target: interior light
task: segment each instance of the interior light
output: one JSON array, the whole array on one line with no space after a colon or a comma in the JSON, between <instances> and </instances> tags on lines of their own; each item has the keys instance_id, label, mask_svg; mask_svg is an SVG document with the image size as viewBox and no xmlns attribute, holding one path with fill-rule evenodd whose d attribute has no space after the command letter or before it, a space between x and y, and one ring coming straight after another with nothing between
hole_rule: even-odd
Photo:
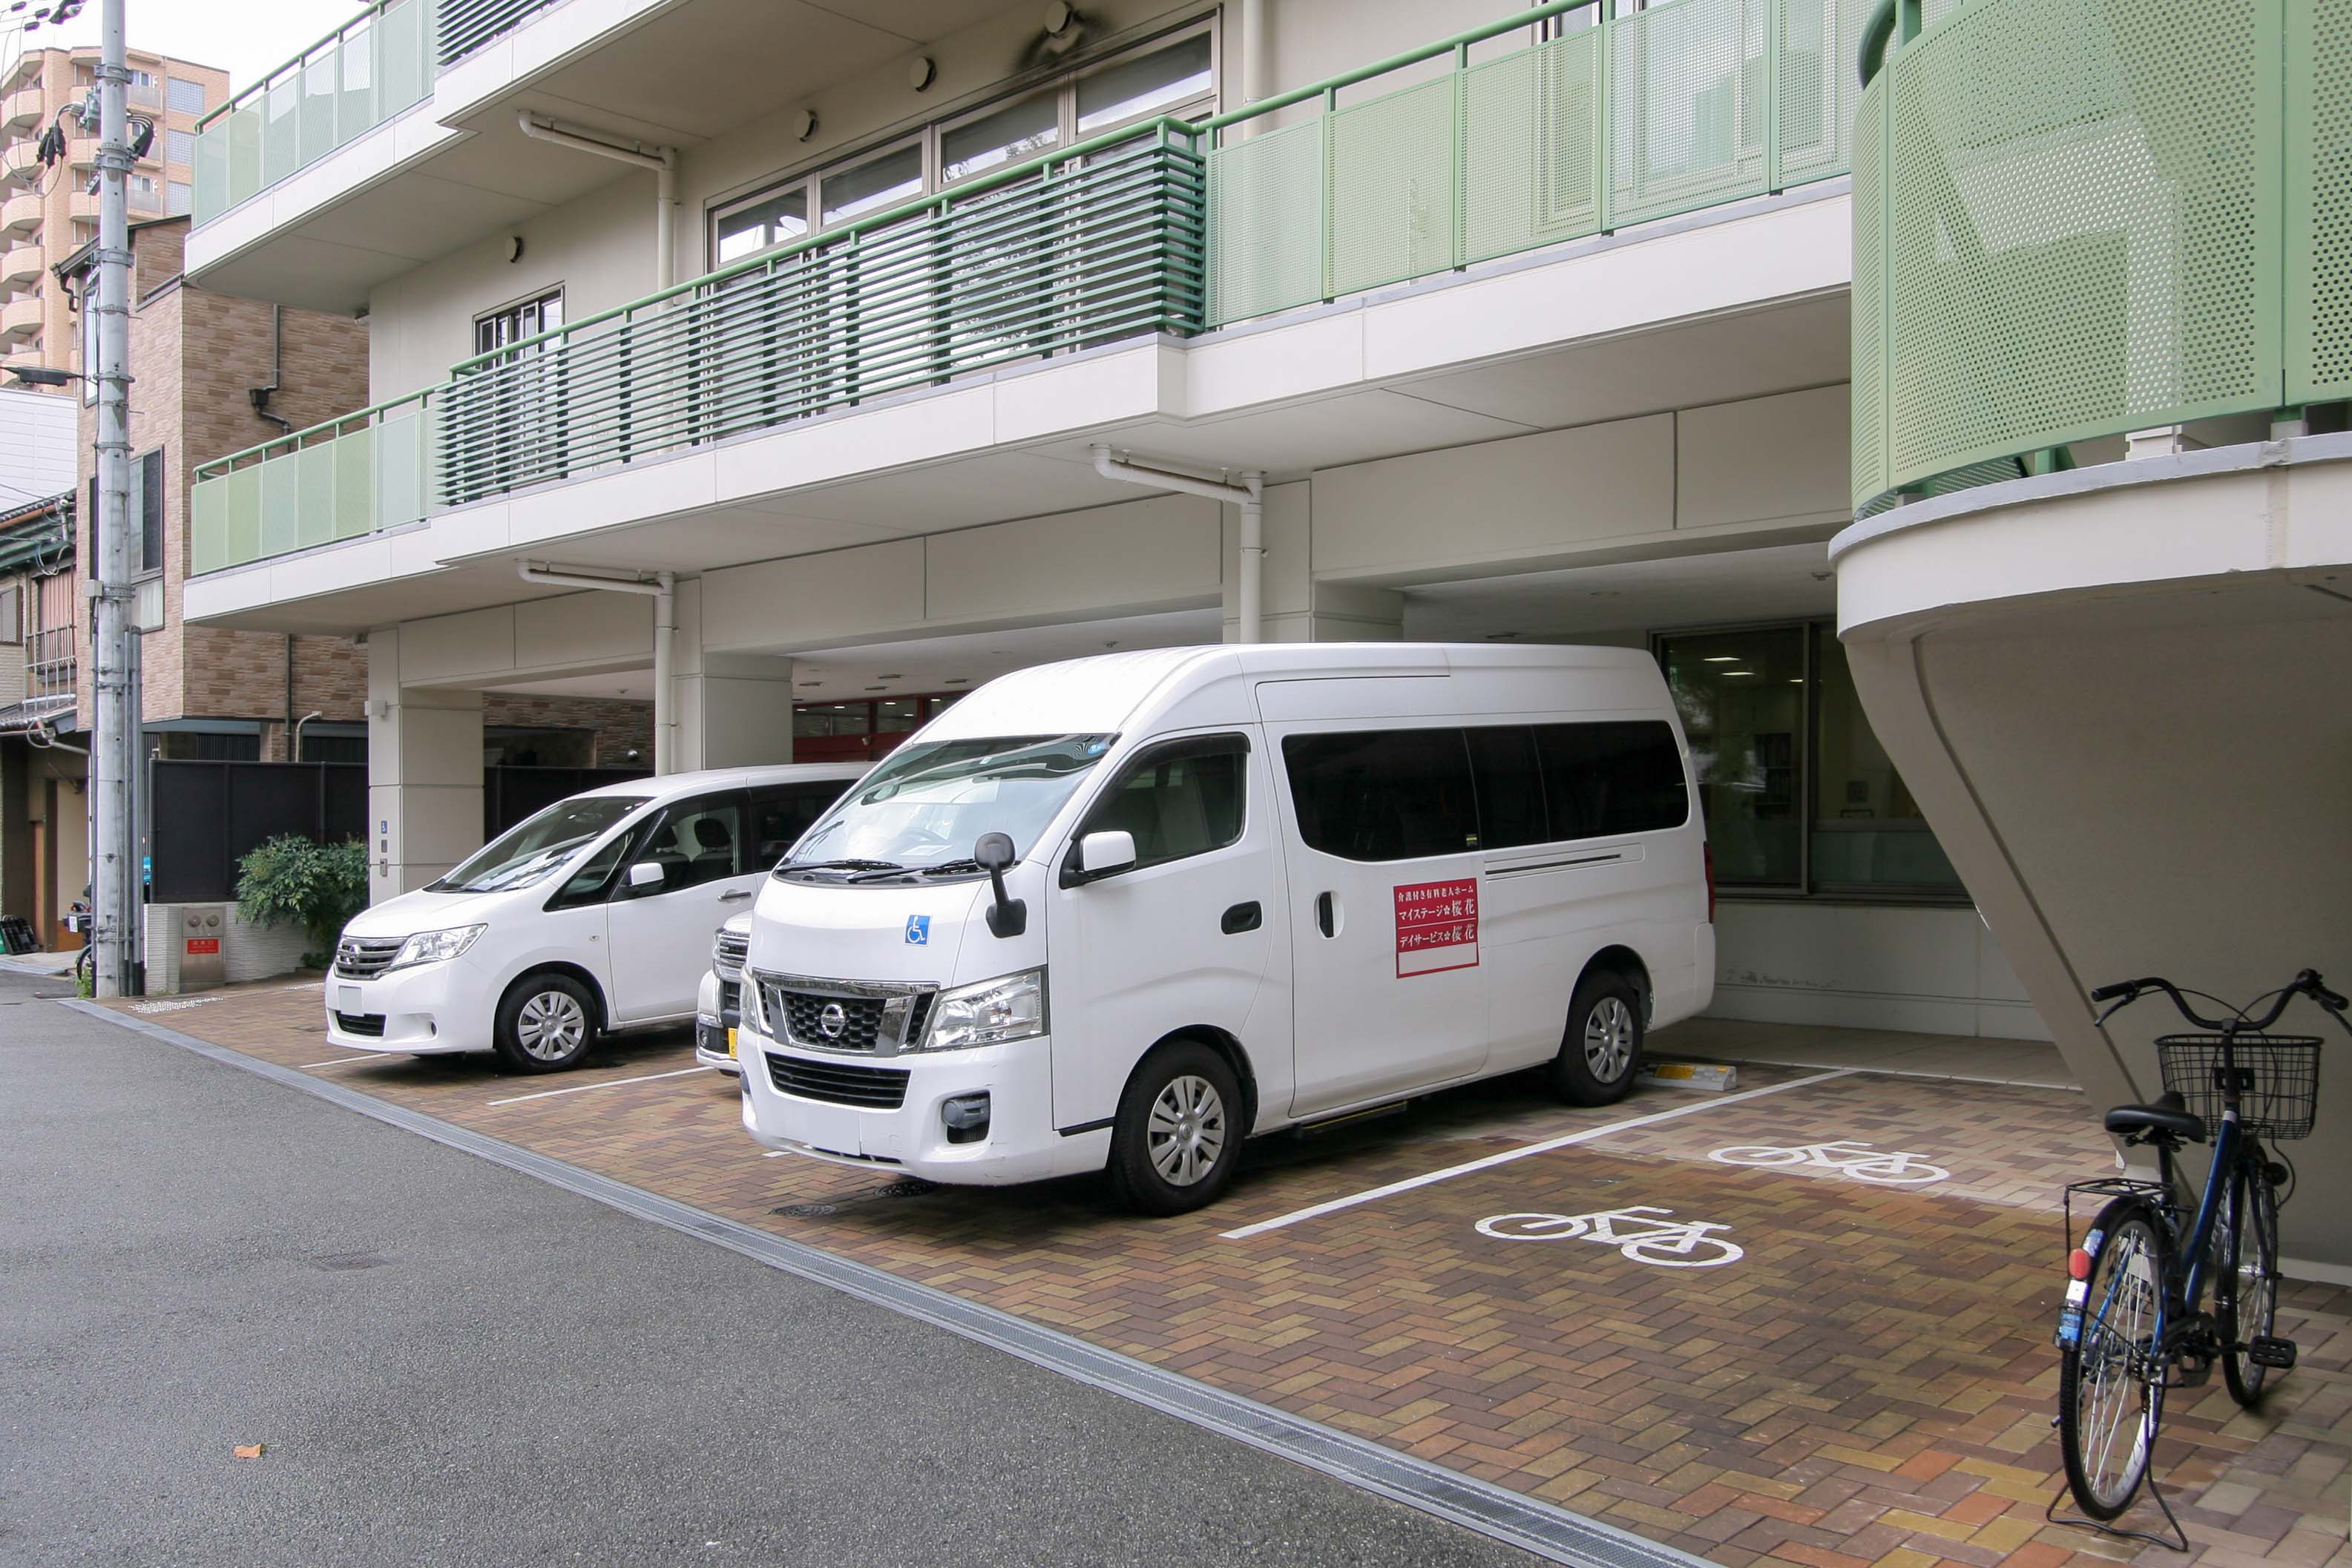
<instances>
[{"instance_id":1,"label":"interior light","mask_svg":"<svg viewBox=\"0 0 2352 1568\"><path fill-rule=\"evenodd\" d=\"M1751 670L1733 670L1722 672L1726 678L1752 676L1755 673Z\"/></svg>"},{"instance_id":2,"label":"interior light","mask_svg":"<svg viewBox=\"0 0 2352 1568\"><path fill-rule=\"evenodd\" d=\"M1740 662L1742 656L1737 655L1713 655L1706 656L1703 662L1720 664Z\"/></svg>"}]
</instances>

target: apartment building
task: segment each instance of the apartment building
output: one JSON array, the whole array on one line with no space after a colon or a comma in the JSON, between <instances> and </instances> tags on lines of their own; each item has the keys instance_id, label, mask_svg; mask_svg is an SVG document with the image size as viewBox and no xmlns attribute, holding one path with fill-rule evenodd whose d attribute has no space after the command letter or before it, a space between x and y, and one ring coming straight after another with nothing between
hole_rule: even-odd
<instances>
[{"instance_id":1,"label":"apartment building","mask_svg":"<svg viewBox=\"0 0 2352 1568\"><path fill-rule=\"evenodd\" d=\"M97 127L85 125L76 112L94 89L97 48L38 48L19 53L0 77L0 135L5 138L5 176L0 186L0 367L73 368L74 307L51 274L57 263L96 236L99 200L89 185L96 172ZM132 49L128 52L130 115L154 124L153 137L127 180L127 203L133 220L190 213L194 204L195 128L229 93L226 70ZM36 144L52 125L60 129L68 152L62 163L43 166Z\"/></svg>"},{"instance_id":2,"label":"apartment building","mask_svg":"<svg viewBox=\"0 0 2352 1568\"><path fill-rule=\"evenodd\" d=\"M43 942L58 947L69 940L60 920L87 881L87 758L75 746L56 744L55 724L73 714L76 669L74 541L75 491L68 487L47 497L14 503L0 510L0 915L26 919Z\"/></svg>"},{"instance_id":3,"label":"apartment building","mask_svg":"<svg viewBox=\"0 0 2352 1568\"><path fill-rule=\"evenodd\" d=\"M656 753L680 768L878 747L935 701L1037 660L1205 640L1574 640L1654 650L1695 743L1715 861L1721 1016L1989 1037L2056 1037L2094 1092L2126 1099L2151 1048L2095 1033L2034 894L2019 893L1923 698L1888 698L1895 643L1857 632L1851 527L1941 516L1970 494L2241 442L2292 401L2328 429L2328 386L2168 371L2178 340L2226 339L2188 258L2313 252L2167 236L2179 147L2105 120L2041 143L2138 170L2138 183L2058 175L1984 192L1959 152L1891 210L1897 110L1854 72L1875 13L1868 0L1671 0L1508 7L1493 0L1104 0L1083 5L967 0L838 9L736 0L394 1L369 10L227 107L199 138L190 275L209 290L365 319L370 385L341 418L197 469L187 615L207 626L366 637L378 894L417 885L474 846L484 710L505 695L653 685ZM1931 0L1893 40L1903 71L2008 27L2029 43L1968 57L2122 81L2098 0L2025 13L2020 0ZM1958 211L2011 224L1927 287ZM2021 409L2056 384L2073 399L2017 433L1968 409ZM2031 331L1963 331L1972 290ZM2305 191L2336 191L2315 133L2300 150ZM2105 214L2048 199L2060 189L2115 196ZM2273 114L2252 67L2235 114ZM2309 1247L2352 1261L2352 1233ZM2011 689L2066 689L2006 667ZM2027 286L2073 258L2053 295ZM2109 287L2134 265L2162 284Z\"/></svg>"}]
</instances>

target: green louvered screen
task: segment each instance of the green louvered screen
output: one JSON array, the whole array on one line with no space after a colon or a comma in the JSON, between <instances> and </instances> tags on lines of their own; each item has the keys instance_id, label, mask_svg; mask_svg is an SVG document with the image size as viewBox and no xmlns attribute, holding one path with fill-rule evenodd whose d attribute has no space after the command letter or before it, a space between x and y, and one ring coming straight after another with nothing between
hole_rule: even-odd
<instances>
[{"instance_id":1,"label":"green louvered screen","mask_svg":"<svg viewBox=\"0 0 2352 1568\"><path fill-rule=\"evenodd\" d=\"M1861 89L1855 65L1862 34L1874 0L1784 0L1778 9L1779 55L1777 68L1778 169L1772 184L1781 188L1846 172L1853 160L1852 127Z\"/></svg>"},{"instance_id":2,"label":"green louvered screen","mask_svg":"<svg viewBox=\"0 0 2352 1568\"><path fill-rule=\"evenodd\" d=\"M2284 114L2284 0L2216 8L2182 0L1976 0L1894 54L1871 93L1890 117L1885 164L1857 164L1856 505L1952 471L2096 435L2278 406L2284 398L2284 143L2310 135ZM1885 316L1884 460L1869 458L1862 290L1869 284ZM1871 249L1887 257L1883 276L1868 277Z\"/></svg>"},{"instance_id":3,"label":"green louvered screen","mask_svg":"<svg viewBox=\"0 0 2352 1568\"><path fill-rule=\"evenodd\" d=\"M2287 402L2297 403L2352 397L2352 7L2339 0L2289 0L2286 45L2288 124L2285 208L2291 218L2286 248L2288 274Z\"/></svg>"},{"instance_id":4,"label":"green louvered screen","mask_svg":"<svg viewBox=\"0 0 2352 1568\"><path fill-rule=\"evenodd\" d=\"M1455 78L1451 74L1337 110L1328 116L1328 294L1345 294L1445 270L1454 264L1455 166L1454 129Z\"/></svg>"},{"instance_id":5,"label":"green louvered screen","mask_svg":"<svg viewBox=\"0 0 2352 1568\"><path fill-rule=\"evenodd\" d=\"M1218 148L1207 156L1209 232L1212 237L1209 279L1209 319L1213 323L1234 321L1298 306L1323 298L1323 131L1319 119L1279 129L1258 128L1255 134Z\"/></svg>"}]
</instances>

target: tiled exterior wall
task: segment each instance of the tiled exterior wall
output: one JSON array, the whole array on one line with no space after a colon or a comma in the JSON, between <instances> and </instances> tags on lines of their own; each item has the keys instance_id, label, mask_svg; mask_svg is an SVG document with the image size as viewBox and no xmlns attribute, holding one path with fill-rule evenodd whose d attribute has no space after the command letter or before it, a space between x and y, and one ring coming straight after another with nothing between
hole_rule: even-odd
<instances>
[{"instance_id":1,"label":"tiled exterior wall","mask_svg":"<svg viewBox=\"0 0 2352 1568\"><path fill-rule=\"evenodd\" d=\"M264 735L263 756L282 758L290 695L296 718L316 707L334 720L363 718L364 653L338 637L296 638L294 687L289 692L286 638L279 634L184 626L181 594L188 566L187 496L196 465L281 434L281 427L254 413L248 389L270 384L273 375L273 307L188 287L178 277L187 220L133 229L135 268L130 355L133 386L130 429L134 455L162 445L165 452L164 625L142 640L143 717L149 722L184 717L272 720ZM356 321L289 308L279 314L272 410L299 430L367 402L366 328ZM81 495L88 496L94 467L95 408L86 402L81 409ZM78 690L82 713L91 712L87 628ZM87 517L80 519L77 570L86 574L93 559Z\"/></svg>"},{"instance_id":2,"label":"tiled exterior wall","mask_svg":"<svg viewBox=\"0 0 2352 1568\"><path fill-rule=\"evenodd\" d=\"M652 766L652 704L616 698L562 697L492 693L485 700L484 725L531 728L586 729L594 731L592 767ZM634 765L628 755L633 748L638 754Z\"/></svg>"}]
</instances>

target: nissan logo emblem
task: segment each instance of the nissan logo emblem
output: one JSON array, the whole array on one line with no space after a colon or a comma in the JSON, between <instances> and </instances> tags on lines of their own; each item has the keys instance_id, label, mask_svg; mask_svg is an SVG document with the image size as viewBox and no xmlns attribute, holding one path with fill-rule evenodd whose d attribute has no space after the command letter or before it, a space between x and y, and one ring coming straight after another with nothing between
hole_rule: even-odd
<instances>
[{"instance_id":1,"label":"nissan logo emblem","mask_svg":"<svg viewBox=\"0 0 2352 1568\"><path fill-rule=\"evenodd\" d=\"M836 1001L825 1005L819 1014L818 1026L822 1033L828 1039L838 1039L844 1032L847 1025L847 1018L845 1009Z\"/></svg>"}]
</instances>

